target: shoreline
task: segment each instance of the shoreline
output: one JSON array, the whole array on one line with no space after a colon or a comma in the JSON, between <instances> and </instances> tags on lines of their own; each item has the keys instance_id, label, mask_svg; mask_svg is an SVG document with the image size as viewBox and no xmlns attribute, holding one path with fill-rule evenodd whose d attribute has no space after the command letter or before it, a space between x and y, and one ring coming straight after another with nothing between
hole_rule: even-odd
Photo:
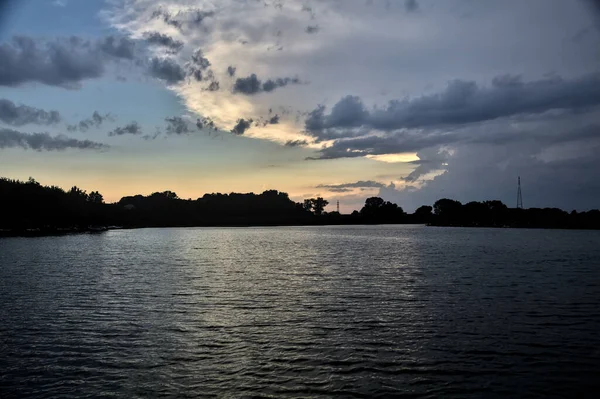
<instances>
[{"instance_id":1,"label":"shoreline","mask_svg":"<svg viewBox=\"0 0 600 399\"><path fill-rule=\"evenodd\" d=\"M321 224L315 223L310 224L225 224L203 225L143 226L119 226L79 228L47 229L38 229L40 228L21 230L16 230L0 229L0 238L14 238L19 237L24 238L47 237L72 235L83 234L100 234L108 231L121 230L154 229L193 228L245 228L268 227L287 227L350 226L418 226L431 227L454 228L470 228L479 229L483 228L492 229L508 229L563 230L598 231L598 228L564 227L524 226L483 226L461 225L448 225L421 223L325 223Z\"/></svg>"}]
</instances>

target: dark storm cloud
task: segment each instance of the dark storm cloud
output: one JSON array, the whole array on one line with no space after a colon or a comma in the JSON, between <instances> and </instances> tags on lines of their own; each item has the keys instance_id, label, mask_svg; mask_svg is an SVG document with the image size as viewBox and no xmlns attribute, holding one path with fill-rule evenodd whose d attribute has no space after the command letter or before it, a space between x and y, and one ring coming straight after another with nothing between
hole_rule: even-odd
<instances>
[{"instance_id":1,"label":"dark storm cloud","mask_svg":"<svg viewBox=\"0 0 600 399\"><path fill-rule=\"evenodd\" d=\"M352 183L347 183L334 185L330 185L322 184L315 187L320 188L326 189L333 192L346 192L350 191L355 188L363 189L380 188L384 188L388 186L384 184L379 182L368 180L370 181L359 181Z\"/></svg>"},{"instance_id":2,"label":"dark storm cloud","mask_svg":"<svg viewBox=\"0 0 600 399\"><path fill-rule=\"evenodd\" d=\"M418 10L419 9L419 5L417 1L418 0L405 0L404 7L405 5L405 10L408 12L414 12Z\"/></svg>"},{"instance_id":3,"label":"dark storm cloud","mask_svg":"<svg viewBox=\"0 0 600 399\"><path fill-rule=\"evenodd\" d=\"M135 41L126 37L109 36L95 40L84 39L74 36L66 38L46 39L35 39L24 36L14 36L11 40L0 44L0 85L7 86L16 86L29 82L38 82L49 85L73 88L78 87L82 80L101 77L109 64L123 60L129 62L135 62L137 57Z\"/></svg>"},{"instance_id":4,"label":"dark storm cloud","mask_svg":"<svg viewBox=\"0 0 600 399\"><path fill-rule=\"evenodd\" d=\"M214 11L204 11L194 8L180 11L175 14L159 8L153 12L152 17L154 19L161 19L165 23L181 30L185 27L190 28L196 27L202 24L205 19L214 15Z\"/></svg>"},{"instance_id":5,"label":"dark storm cloud","mask_svg":"<svg viewBox=\"0 0 600 399\"><path fill-rule=\"evenodd\" d=\"M184 44L182 41L173 39L171 36L157 32L147 32L144 34L146 42L155 45L164 47L169 49L173 52L177 52L182 49Z\"/></svg>"},{"instance_id":6,"label":"dark storm cloud","mask_svg":"<svg viewBox=\"0 0 600 399\"><path fill-rule=\"evenodd\" d=\"M167 11L160 9L153 11L152 18L157 19L161 19L167 24L180 29L182 27L182 23L173 17L171 13Z\"/></svg>"},{"instance_id":7,"label":"dark storm cloud","mask_svg":"<svg viewBox=\"0 0 600 399\"><path fill-rule=\"evenodd\" d=\"M9 148L17 148L30 149L38 151L60 151L72 148L75 149L105 149L110 147L106 145L88 140L79 140L62 135L52 136L47 133L25 133L9 129L0 129L0 149Z\"/></svg>"},{"instance_id":8,"label":"dark storm cloud","mask_svg":"<svg viewBox=\"0 0 600 399\"><path fill-rule=\"evenodd\" d=\"M290 140L285 143L285 146L290 147L298 147L305 146L309 143L305 140Z\"/></svg>"},{"instance_id":9,"label":"dark storm cloud","mask_svg":"<svg viewBox=\"0 0 600 399\"><path fill-rule=\"evenodd\" d=\"M90 43L74 37L66 40L45 42L37 42L28 37L20 36L14 36L11 41L0 44L0 85L7 86L16 86L28 82L38 82L50 85L68 87L76 87L81 80L100 77L104 71L106 54L93 47Z\"/></svg>"},{"instance_id":10,"label":"dark storm cloud","mask_svg":"<svg viewBox=\"0 0 600 399\"><path fill-rule=\"evenodd\" d=\"M209 117L204 117L202 118L198 118L196 122L196 127L200 130L204 129L213 130L218 130L218 129L215 125L213 120Z\"/></svg>"},{"instance_id":11,"label":"dark storm cloud","mask_svg":"<svg viewBox=\"0 0 600 399\"><path fill-rule=\"evenodd\" d=\"M268 79L268 80L264 82L262 87L264 92L270 92L278 88L284 87L288 85L289 84L300 84L300 80L298 78L294 78L284 77L286 78Z\"/></svg>"},{"instance_id":12,"label":"dark storm cloud","mask_svg":"<svg viewBox=\"0 0 600 399\"><path fill-rule=\"evenodd\" d=\"M305 12L309 14L311 19L315 19L316 18L316 14L312 8L313 7L311 7L307 5L303 5L301 9L302 12Z\"/></svg>"},{"instance_id":13,"label":"dark storm cloud","mask_svg":"<svg viewBox=\"0 0 600 399\"><path fill-rule=\"evenodd\" d=\"M232 66L228 66L227 71L227 72L230 77L234 77L236 73L236 67Z\"/></svg>"},{"instance_id":14,"label":"dark storm cloud","mask_svg":"<svg viewBox=\"0 0 600 399\"><path fill-rule=\"evenodd\" d=\"M401 131L385 136L368 136L339 140L335 140L331 146L322 149L318 151L320 155L317 157L309 157L308 160L364 157L367 155L379 155L415 152L425 148L459 142L462 136L456 132L448 132L435 130L430 132L422 131Z\"/></svg>"},{"instance_id":15,"label":"dark storm cloud","mask_svg":"<svg viewBox=\"0 0 600 399\"><path fill-rule=\"evenodd\" d=\"M67 128L70 131L74 131L78 130L82 132L87 132L90 128L94 127L99 128L104 122L109 121L114 121L114 118L109 114L102 115L95 110L91 118L89 118L82 120L76 125L68 125Z\"/></svg>"},{"instance_id":16,"label":"dark storm cloud","mask_svg":"<svg viewBox=\"0 0 600 399\"><path fill-rule=\"evenodd\" d=\"M142 132L141 128L137 122L132 122L122 127L118 127L108 133L109 136L119 136L131 134L132 135L137 135L142 133Z\"/></svg>"},{"instance_id":17,"label":"dark storm cloud","mask_svg":"<svg viewBox=\"0 0 600 399\"><path fill-rule=\"evenodd\" d=\"M553 128L549 125L544 127L511 129L502 124L498 126L484 124L480 126L469 127L453 130L440 129L428 130L402 130L383 136L373 135L369 136L335 140L332 145L318 151L319 156L306 158L310 160L364 157L368 155L379 155L416 152L422 160L411 178L413 180L430 171L440 169L439 166L445 163L449 156L447 151L439 151L440 146L455 145L484 145L499 146L514 145L518 143L539 149L564 143L588 141L600 138L600 126L596 124L590 124L578 127L565 127L561 125Z\"/></svg>"},{"instance_id":18,"label":"dark storm cloud","mask_svg":"<svg viewBox=\"0 0 600 399\"><path fill-rule=\"evenodd\" d=\"M260 126L265 127L268 125L272 125L279 124L280 122L280 116L277 114L270 117L265 118L261 117L256 120L255 121L255 126Z\"/></svg>"},{"instance_id":19,"label":"dark storm cloud","mask_svg":"<svg viewBox=\"0 0 600 399\"><path fill-rule=\"evenodd\" d=\"M196 49L193 54L190 61L186 65L189 74L194 77L195 80L200 81L204 79L209 79L213 78L213 74L211 70L207 70L211 65L210 61L205 57L201 49Z\"/></svg>"},{"instance_id":20,"label":"dark storm cloud","mask_svg":"<svg viewBox=\"0 0 600 399\"><path fill-rule=\"evenodd\" d=\"M497 76L490 87L479 86L474 82L457 80L450 82L443 92L411 99L395 100L389 102L386 107L368 110L360 98L351 96L344 97L333 107L330 114L326 114L324 105L310 112L305 121L306 130L318 137L331 137L326 130L334 130L342 136L353 128L362 127L375 130L390 131L406 128L420 128L440 126L459 125L524 114L538 114L554 109L580 110L600 105L600 74L596 73L570 80L555 77L524 83L518 76Z\"/></svg>"},{"instance_id":21,"label":"dark storm cloud","mask_svg":"<svg viewBox=\"0 0 600 399\"><path fill-rule=\"evenodd\" d=\"M290 84L299 84L300 80L297 78L284 77L286 78L269 79L263 83L257 76L256 74L251 74L250 76L243 78L238 78L235 83L233 88L233 92L249 95L253 95L262 92L271 92L278 88L284 87Z\"/></svg>"},{"instance_id":22,"label":"dark storm cloud","mask_svg":"<svg viewBox=\"0 0 600 399\"><path fill-rule=\"evenodd\" d=\"M28 124L48 125L55 124L61 121L61 117L58 111L53 110L48 111L24 105L17 105L11 101L6 99L0 99L0 121L6 124L14 126L20 126Z\"/></svg>"},{"instance_id":23,"label":"dark storm cloud","mask_svg":"<svg viewBox=\"0 0 600 399\"><path fill-rule=\"evenodd\" d=\"M106 54L116 58L121 58L131 60L135 59L135 42L129 38L123 37L119 37L109 36L102 39L98 42L98 48Z\"/></svg>"},{"instance_id":24,"label":"dark storm cloud","mask_svg":"<svg viewBox=\"0 0 600 399\"><path fill-rule=\"evenodd\" d=\"M206 90L211 92L218 91L220 88L220 84L218 81L214 80L210 82L211 83L207 86Z\"/></svg>"},{"instance_id":25,"label":"dark storm cloud","mask_svg":"<svg viewBox=\"0 0 600 399\"><path fill-rule=\"evenodd\" d=\"M440 150L436 148L428 148L417 152L417 155L420 159L416 161L408 162L417 166L409 175L402 179L403 180L410 183L416 182L421 177L431 172L444 170L447 162L450 156L449 152L444 150Z\"/></svg>"},{"instance_id":26,"label":"dark storm cloud","mask_svg":"<svg viewBox=\"0 0 600 399\"><path fill-rule=\"evenodd\" d=\"M163 80L169 84L174 84L178 83L186 78L186 73L184 69L177 63L172 59L166 58L162 58L154 57L150 62L148 69L149 74L154 77Z\"/></svg>"},{"instance_id":27,"label":"dark storm cloud","mask_svg":"<svg viewBox=\"0 0 600 399\"><path fill-rule=\"evenodd\" d=\"M258 79L256 74L252 74L245 78L238 78L235 83L233 89L234 93L239 93L251 95L261 92L261 81Z\"/></svg>"},{"instance_id":28,"label":"dark storm cloud","mask_svg":"<svg viewBox=\"0 0 600 399\"><path fill-rule=\"evenodd\" d=\"M175 117L168 117L164 119L167 124L166 130L167 134L171 134L180 135L189 134L191 131L190 123L185 119L176 115ZM197 123L196 126L201 129Z\"/></svg>"},{"instance_id":29,"label":"dark storm cloud","mask_svg":"<svg viewBox=\"0 0 600 399\"><path fill-rule=\"evenodd\" d=\"M252 119L244 120L246 119L240 119L237 122L236 126L230 131L233 133L239 135L243 135L247 129L248 130L250 128L253 121Z\"/></svg>"}]
</instances>

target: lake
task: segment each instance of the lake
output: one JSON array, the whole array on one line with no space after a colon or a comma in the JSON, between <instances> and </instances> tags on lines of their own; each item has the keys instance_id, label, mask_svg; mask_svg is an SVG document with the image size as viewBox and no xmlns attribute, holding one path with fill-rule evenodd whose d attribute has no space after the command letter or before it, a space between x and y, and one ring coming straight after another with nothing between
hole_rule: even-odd
<instances>
[{"instance_id":1,"label":"lake","mask_svg":"<svg viewBox=\"0 0 600 399\"><path fill-rule=\"evenodd\" d=\"M275 398L388 397L598 397L600 386L600 231L442 228L417 226L143 229L56 237L0 239L0 398L159 397L271 397Z\"/></svg>"}]
</instances>

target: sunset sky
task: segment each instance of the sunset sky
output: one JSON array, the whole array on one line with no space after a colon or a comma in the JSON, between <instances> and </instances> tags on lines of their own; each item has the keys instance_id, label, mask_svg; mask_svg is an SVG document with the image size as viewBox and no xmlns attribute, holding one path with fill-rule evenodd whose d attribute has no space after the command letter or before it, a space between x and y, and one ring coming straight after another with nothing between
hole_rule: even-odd
<instances>
[{"instance_id":1,"label":"sunset sky","mask_svg":"<svg viewBox=\"0 0 600 399\"><path fill-rule=\"evenodd\" d=\"M303 0L19 0L2 4L0 22L0 176L22 179L32 176L43 184L100 191L107 201L118 201L121 196L171 190L183 198L196 198L210 192L261 192L269 188L287 192L295 200L321 195L347 212L360 208L366 197L377 195L400 204L407 212L446 196L460 201L498 199L515 206L517 176L521 176L525 207L558 207L581 210L600 207L600 4L591 0Z\"/></svg>"}]
</instances>

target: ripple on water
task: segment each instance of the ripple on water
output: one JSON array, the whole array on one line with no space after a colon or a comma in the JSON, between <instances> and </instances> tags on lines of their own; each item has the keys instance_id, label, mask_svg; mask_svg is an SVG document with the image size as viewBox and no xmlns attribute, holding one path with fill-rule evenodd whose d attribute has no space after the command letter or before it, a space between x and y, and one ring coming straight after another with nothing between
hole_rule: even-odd
<instances>
[{"instance_id":1,"label":"ripple on water","mask_svg":"<svg viewBox=\"0 0 600 399\"><path fill-rule=\"evenodd\" d=\"M0 239L0 394L1 398L138 397L323 397L579 397L599 392L600 349L600 232L424 228L417 226L224 229L156 229L111 231L104 234L28 239Z\"/></svg>"}]
</instances>

